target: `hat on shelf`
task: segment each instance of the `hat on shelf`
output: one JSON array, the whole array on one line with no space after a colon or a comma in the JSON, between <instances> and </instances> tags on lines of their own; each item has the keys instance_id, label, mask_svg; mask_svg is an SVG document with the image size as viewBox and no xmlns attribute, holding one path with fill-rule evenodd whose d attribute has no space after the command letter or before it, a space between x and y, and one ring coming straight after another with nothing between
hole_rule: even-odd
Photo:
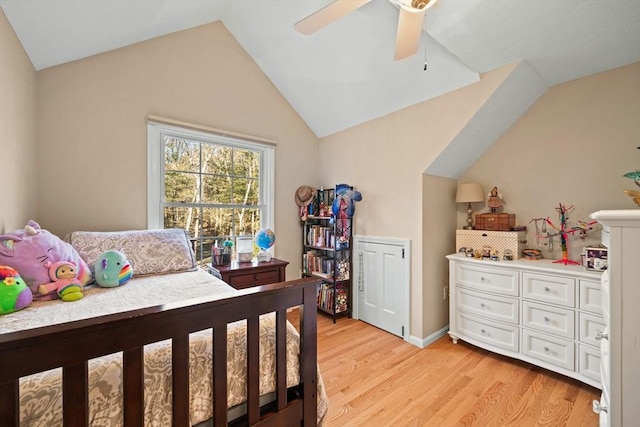
<instances>
[{"instance_id":1,"label":"hat on shelf","mask_svg":"<svg viewBox=\"0 0 640 427\"><path fill-rule=\"evenodd\" d=\"M297 205L301 207L309 205L313 199L313 195L315 191L314 189L308 186L301 186L296 190L295 195L295 201Z\"/></svg>"}]
</instances>

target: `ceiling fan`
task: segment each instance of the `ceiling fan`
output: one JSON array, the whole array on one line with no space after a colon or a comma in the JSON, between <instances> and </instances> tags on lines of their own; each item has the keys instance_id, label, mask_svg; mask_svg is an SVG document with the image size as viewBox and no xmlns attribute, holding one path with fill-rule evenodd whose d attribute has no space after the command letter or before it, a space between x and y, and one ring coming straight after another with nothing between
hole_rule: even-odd
<instances>
[{"instance_id":1,"label":"ceiling fan","mask_svg":"<svg viewBox=\"0 0 640 427\"><path fill-rule=\"evenodd\" d=\"M417 52L422 28L424 22L426 9L434 5L437 0L388 0L400 8L396 38L396 44L394 60L400 60L411 56ZM372 0L335 0L334 2L299 21L293 26L301 34L309 35L370 2Z\"/></svg>"}]
</instances>

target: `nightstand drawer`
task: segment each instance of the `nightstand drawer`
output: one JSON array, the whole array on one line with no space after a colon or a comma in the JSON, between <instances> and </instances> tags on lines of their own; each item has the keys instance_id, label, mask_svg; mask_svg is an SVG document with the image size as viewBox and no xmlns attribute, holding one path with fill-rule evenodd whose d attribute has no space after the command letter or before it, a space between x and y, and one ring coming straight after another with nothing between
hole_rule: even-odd
<instances>
[{"instance_id":1,"label":"nightstand drawer","mask_svg":"<svg viewBox=\"0 0 640 427\"><path fill-rule=\"evenodd\" d=\"M236 275L229 277L229 284L238 289L254 286L273 283L280 281L280 276L279 271L267 271L255 273L248 273L244 274Z\"/></svg>"},{"instance_id":2,"label":"nightstand drawer","mask_svg":"<svg viewBox=\"0 0 640 427\"><path fill-rule=\"evenodd\" d=\"M456 287L456 302L459 309L467 312L480 315L495 320L503 321L514 324L518 324L519 320L519 299L475 292L461 287Z\"/></svg>"},{"instance_id":3,"label":"nightstand drawer","mask_svg":"<svg viewBox=\"0 0 640 427\"><path fill-rule=\"evenodd\" d=\"M522 301L522 326L538 330L544 332L556 334L568 338L573 339L575 335L574 331L575 329L575 314L573 310L566 309L559 307L535 303L527 301Z\"/></svg>"},{"instance_id":4,"label":"nightstand drawer","mask_svg":"<svg viewBox=\"0 0 640 427\"><path fill-rule=\"evenodd\" d=\"M456 312L456 325L458 332L471 338L499 347L516 352L518 351L519 329L517 326L495 323L488 320L482 320L472 315L468 315L462 312Z\"/></svg>"},{"instance_id":5,"label":"nightstand drawer","mask_svg":"<svg viewBox=\"0 0 640 427\"><path fill-rule=\"evenodd\" d=\"M573 342L564 340L560 338L556 338L543 334L523 329L522 332L522 352L526 355L570 370L574 370L575 345Z\"/></svg>"},{"instance_id":6,"label":"nightstand drawer","mask_svg":"<svg viewBox=\"0 0 640 427\"><path fill-rule=\"evenodd\" d=\"M575 307L575 279L567 277L532 273L528 272L523 272L522 276L523 282L523 287L522 294L524 298L571 307Z\"/></svg>"},{"instance_id":7,"label":"nightstand drawer","mask_svg":"<svg viewBox=\"0 0 640 427\"><path fill-rule=\"evenodd\" d=\"M519 294L519 289L518 272L513 270L494 268L488 268L474 265L458 263L456 266L456 280L461 285L478 290L516 296Z\"/></svg>"}]
</instances>

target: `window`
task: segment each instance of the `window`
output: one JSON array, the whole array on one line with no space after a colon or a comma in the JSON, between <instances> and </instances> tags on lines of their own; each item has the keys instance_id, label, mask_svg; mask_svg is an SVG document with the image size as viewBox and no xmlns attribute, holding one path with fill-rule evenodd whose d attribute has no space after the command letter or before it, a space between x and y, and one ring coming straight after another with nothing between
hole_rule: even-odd
<instances>
[{"instance_id":1,"label":"window","mask_svg":"<svg viewBox=\"0 0 640 427\"><path fill-rule=\"evenodd\" d=\"M235 242L237 237L254 236L257 230L264 227L273 228L274 145L267 143L262 143L212 132L148 121L148 228L185 228L190 234L198 262L203 266L211 261L211 247L217 241L220 246L224 240L230 239Z\"/></svg>"}]
</instances>

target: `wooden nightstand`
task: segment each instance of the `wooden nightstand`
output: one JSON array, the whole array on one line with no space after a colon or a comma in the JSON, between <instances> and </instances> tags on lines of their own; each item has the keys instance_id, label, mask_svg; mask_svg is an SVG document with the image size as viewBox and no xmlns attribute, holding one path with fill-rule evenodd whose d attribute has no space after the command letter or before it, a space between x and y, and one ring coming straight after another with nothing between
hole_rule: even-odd
<instances>
[{"instance_id":1,"label":"wooden nightstand","mask_svg":"<svg viewBox=\"0 0 640 427\"><path fill-rule=\"evenodd\" d=\"M227 265L219 266L214 267L220 272L223 280L232 286L237 289L242 289L260 285L281 282L285 281L286 267L289 262L274 258L267 262L248 262L240 263L234 261Z\"/></svg>"}]
</instances>

